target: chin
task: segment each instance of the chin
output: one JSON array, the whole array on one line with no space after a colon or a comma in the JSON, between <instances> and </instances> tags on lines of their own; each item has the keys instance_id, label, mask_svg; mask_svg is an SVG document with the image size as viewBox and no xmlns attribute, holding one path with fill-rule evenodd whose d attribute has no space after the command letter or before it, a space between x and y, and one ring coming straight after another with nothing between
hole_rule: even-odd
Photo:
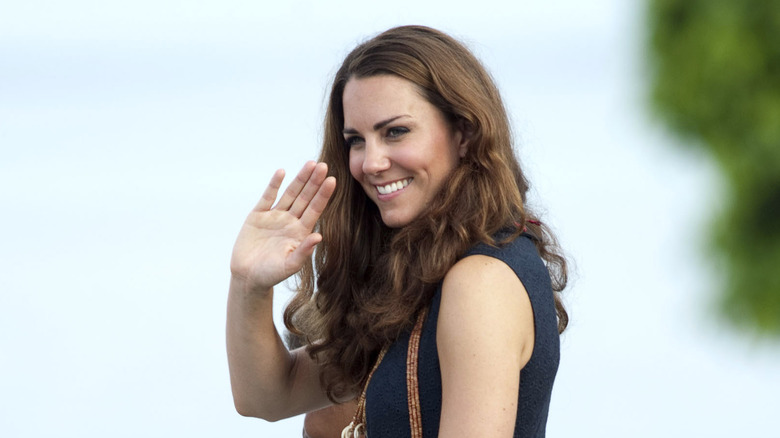
<instances>
[{"instance_id":1,"label":"chin","mask_svg":"<svg viewBox=\"0 0 780 438\"><path fill-rule=\"evenodd\" d=\"M382 215L382 220L385 225L390 228L401 228L410 223L412 221L403 217L399 217L394 215Z\"/></svg>"},{"instance_id":2,"label":"chin","mask_svg":"<svg viewBox=\"0 0 780 438\"><path fill-rule=\"evenodd\" d=\"M387 227L396 229L397 228L402 228L405 224L406 226L406 222L400 222L384 220L383 218L383 222Z\"/></svg>"}]
</instances>

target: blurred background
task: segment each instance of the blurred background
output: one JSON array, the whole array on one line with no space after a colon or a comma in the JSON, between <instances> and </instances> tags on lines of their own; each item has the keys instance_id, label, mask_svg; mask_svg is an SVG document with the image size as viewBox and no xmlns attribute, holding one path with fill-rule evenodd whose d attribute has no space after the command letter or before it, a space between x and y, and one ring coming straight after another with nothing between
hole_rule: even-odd
<instances>
[{"instance_id":1,"label":"blurred background","mask_svg":"<svg viewBox=\"0 0 780 438\"><path fill-rule=\"evenodd\" d=\"M230 252L237 230L277 167L294 173L305 160L317 157L328 84L343 57L358 43L387 28L403 24L426 24L464 40L494 75L512 118L519 156L533 183L532 204L556 231L575 268L565 298L572 320L562 342L562 359L548 421L549 437L691 437L774 436L780 379L780 77L780 5L760 0L648 0L425 2L403 0L390 3L298 0L290 2L137 0L133 2L28 0L0 5L0 423L2 437L127 437L300 436L302 417L272 423L240 417L232 406L224 342L224 323ZM277 293L277 317L290 294Z\"/></svg>"}]
</instances>

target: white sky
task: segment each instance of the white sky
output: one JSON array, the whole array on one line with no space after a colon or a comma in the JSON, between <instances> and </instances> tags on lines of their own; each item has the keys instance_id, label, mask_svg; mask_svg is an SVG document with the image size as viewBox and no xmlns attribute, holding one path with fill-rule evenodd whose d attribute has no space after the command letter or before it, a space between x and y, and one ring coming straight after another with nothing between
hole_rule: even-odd
<instances>
[{"instance_id":1,"label":"white sky","mask_svg":"<svg viewBox=\"0 0 780 438\"><path fill-rule=\"evenodd\" d=\"M19 1L0 7L0 433L4 437L300 436L300 417L272 424L239 416L232 408L224 344L224 315L230 251L237 229L276 167L292 172L317 153L324 100L330 77L353 44L393 25L416 23L435 26L465 40L496 77L515 124L521 158L534 183L534 201L577 264L567 297L572 323L563 340L563 356L548 423L548 437L592 436L621 437L757 436L775 429L776 396L780 391L780 349L772 345L734 335L711 316L709 295L718 278L701 257L706 219L717 207L719 181L707 158L683 151L644 114L641 4L637 1L603 0L588 1L371 2L129 1Z\"/></svg>"}]
</instances>

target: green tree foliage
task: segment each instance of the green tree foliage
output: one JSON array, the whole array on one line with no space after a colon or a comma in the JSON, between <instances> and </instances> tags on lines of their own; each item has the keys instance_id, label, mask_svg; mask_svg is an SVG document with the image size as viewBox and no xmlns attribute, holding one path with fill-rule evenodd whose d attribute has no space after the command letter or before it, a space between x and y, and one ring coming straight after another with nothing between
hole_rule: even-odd
<instances>
[{"instance_id":1,"label":"green tree foliage","mask_svg":"<svg viewBox=\"0 0 780 438\"><path fill-rule=\"evenodd\" d=\"M703 148L715 158L728 184L728 192L723 194L725 207L713 223L712 248L724 281L719 302L724 315L738 326L764 334L780 336L780 1L766 0L650 0L648 9L652 74L651 85L653 107L672 130L682 136L693 147Z\"/></svg>"}]
</instances>

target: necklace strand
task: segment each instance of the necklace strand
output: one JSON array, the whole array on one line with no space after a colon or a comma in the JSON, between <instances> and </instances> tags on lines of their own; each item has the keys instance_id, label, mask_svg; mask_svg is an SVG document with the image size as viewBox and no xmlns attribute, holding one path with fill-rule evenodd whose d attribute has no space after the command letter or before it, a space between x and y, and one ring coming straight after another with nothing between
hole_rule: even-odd
<instances>
[{"instance_id":1,"label":"necklace strand","mask_svg":"<svg viewBox=\"0 0 780 438\"><path fill-rule=\"evenodd\" d=\"M358 406L354 416L352 422L343 429L341 434L341 438L359 438L365 436L365 404L367 388L374 373L380 364L388 348L387 346L384 346L380 352L374 365L368 376L358 401Z\"/></svg>"}]
</instances>

